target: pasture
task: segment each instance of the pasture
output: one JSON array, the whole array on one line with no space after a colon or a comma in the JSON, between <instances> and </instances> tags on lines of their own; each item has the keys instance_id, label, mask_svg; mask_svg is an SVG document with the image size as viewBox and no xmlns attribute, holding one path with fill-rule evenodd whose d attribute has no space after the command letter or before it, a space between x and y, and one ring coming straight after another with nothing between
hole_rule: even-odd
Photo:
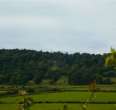
<instances>
[{"instance_id":1,"label":"pasture","mask_svg":"<svg viewBox=\"0 0 116 110\"><path fill-rule=\"evenodd\" d=\"M34 104L31 108L30 110L63 110L63 108L64 104ZM104 104L106 105L102 104L89 104L87 108L87 110L116 110L116 104ZM0 104L0 110L18 110L18 107L17 106L19 105L13 104ZM68 104L68 110L82 110L81 107L81 105L79 104Z\"/></svg>"},{"instance_id":2,"label":"pasture","mask_svg":"<svg viewBox=\"0 0 116 110\"><path fill-rule=\"evenodd\" d=\"M70 87L70 90L74 90L74 91L60 91L39 92L35 94L30 94L29 96L34 100L34 104L33 105L30 109L31 110L63 110L64 105L67 105L67 109L70 110L82 110L81 106L82 106L83 103L87 101L91 94L89 91L82 92L76 91L75 90L81 90L87 89L87 86L73 86L75 87ZM96 91L95 95L89 104L88 103L87 110L116 110L116 92L99 92L101 91L97 92ZM13 95L1 96L0 99L1 104L0 105L0 110L18 110L18 103L23 100L23 96ZM115 86L109 87L109 85L106 85L106 88L104 85L104 90L106 89L115 90ZM101 86L102 88L101 84L99 87ZM69 89L68 87L67 89ZM108 87L110 88L107 88Z\"/></svg>"}]
</instances>

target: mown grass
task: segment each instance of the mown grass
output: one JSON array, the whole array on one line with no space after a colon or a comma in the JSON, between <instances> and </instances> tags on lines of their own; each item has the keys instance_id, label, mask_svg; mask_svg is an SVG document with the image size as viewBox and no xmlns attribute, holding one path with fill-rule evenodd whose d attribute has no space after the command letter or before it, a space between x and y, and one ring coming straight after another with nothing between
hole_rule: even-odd
<instances>
[{"instance_id":1,"label":"mown grass","mask_svg":"<svg viewBox=\"0 0 116 110\"><path fill-rule=\"evenodd\" d=\"M63 102L72 101L86 101L89 97L91 93L89 92L73 92L69 91L61 92L55 91L57 92L43 92L43 93L41 92L36 94L30 95L34 100L36 102L40 101L44 102L46 101L50 101L54 102L55 101L60 101L58 102L63 101ZM18 110L18 102L22 100L24 98L21 96L2 96L4 97L0 97L0 102L4 102L7 104L0 104L0 110ZM57 104L53 103L51 104L44 103L40 103L42 104L34 104L31 108L31 110L63 110L63 107L65 103L60 104L56 103ZM101 101L105 102L110 101L116 101L116 92L96 92L96 94L93 100L98 102ZM116 104L89 104L87 108L87 110L116 110ZM82 104L67 104L68 106L68 110L82 110L81 105ZM111 88L114 90L116 90L116 88L115 86L105 85L107 86L99 85L99 87L103 89L107 89L111 90ZM87 86L77 86L79 87L74 86L70 86L70 90L72 89L73 91L73 89L77 90L82 89L87 89ZM66 88L69 89L69 87ZM105 88L102 88L103 87Z\"/></svg>"},{"instance_id":2,"label":"mown grass","mask_svg":"<svg viewBox=\"0 0 116 110\"><path fill-rule=\"evenodd\" d=\"M47 93L36 95L34 95L32 96L34 100L41 101L79 101L79 100L83 101L89 97L90 93L86 92L57 92L55 93Z\"/></svg>"},{"instance_id":3,"label":"mown grass","mask_svg":"<svg viewBox=\"0 0 116 110\"><path fill-rule=\"evenodd\" d=\"M18 106L15 104L0 104L0 110L18 110Z\"/></svg>"},{"instance_id":4,"label":"mown grass","mask_svg":"<svg viewBox=\"0 0 116 110\"><path fill-rule=\"evenodd\" d=\"M85 101L88 97L89 99L90 93L91 92L58 92L54 93L42 93L34 95L31 95L31 96L34 100L35 101ZM105 102L110 101L116 101L116 93L114 92L97 92L94 98L94 101L105 101L103 102L107 101ZM6 97L1 97L0 100L1 102L10 103L17 103L23 99L23 97L19 96L8 96Z\"/></svg>"},{"instance_id":5,"label":"mown grass","mask_svg":"<svg viewBox=\"0 0 116 110\"><path fill-rule=\"evenodd\" d=\"M63 110L63 108L64 104L34 104L36 105L32 106L31 110ZM100 104L89 104L87 108L87 110L116 110L116 105L112 104L106 104L108 105ZM69 109L67 110L82 110L81 105L77 104L68 104L67 108Z\"/></svg>"},{"instance_id":6,"label":"mown grass","mask_svg":"<svg viewBox=\"0 0 116 110\"><path fill-rule=\"evenodd\" d=\"M31 108L30 110L63 110L63 108L64 104L34 104ZM114 104L89 104L87 108L87 110L116 110L116 105ZM18 110L18 105L16 104L0 104L0 110ZM79 104L67 104L67 106L68 110L82 110L81 105Z\"/></svg>"}]
</instances>

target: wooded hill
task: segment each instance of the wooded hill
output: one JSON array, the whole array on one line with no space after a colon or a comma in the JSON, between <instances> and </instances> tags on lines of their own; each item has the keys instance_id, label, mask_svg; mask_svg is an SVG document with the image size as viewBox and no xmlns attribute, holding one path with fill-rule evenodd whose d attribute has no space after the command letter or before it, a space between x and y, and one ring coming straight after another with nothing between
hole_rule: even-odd
<instances>
[{"instance_id":1,"label":"wooded hill","mask_svg":"<svg viewBox=\"0 0 116 110\"><path fill-rule=\"evenodd\" d=\"M98 54L94 54L82 53L83 54L78 53L72 54L57 52L44 52L40 51L28 50L24 49L24 50L15 49L11 50L5 49L1 49L0 52L0 84L15 84L20 85L27 84L30 82L37 83L35 84L46 83L44 82L55 84L59 83L78 84L86 84L91 81L91 80L96 79L97 83L108 84L115 83L111 80L116 76L116 72L110 67L105 67L104 64L105 58L107 54L102 55Z\"/></svg>"}]
</instances>

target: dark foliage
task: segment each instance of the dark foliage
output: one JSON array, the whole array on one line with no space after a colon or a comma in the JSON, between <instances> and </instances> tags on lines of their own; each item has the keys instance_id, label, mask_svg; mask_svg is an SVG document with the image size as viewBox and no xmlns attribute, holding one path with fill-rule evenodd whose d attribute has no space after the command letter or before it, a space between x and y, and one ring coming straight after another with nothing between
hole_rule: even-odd
<instances>
[{"instance_id":1,"label":"dark foliage","mask_svg":"<svg viewBox=\"0 0 116 110\"><path fill-rule=\"evenodd\" d=\"M102 55L96 54L98 55L93 54L89 54L85 53L81 54L80 53L70 54L58 52L54 52L54 53L38 51L28 50L23 50L15 49L11 50L5 49L1 49L0 52L0 84L15 84L22 85L26 84L30 81L34 81L33 82L38 84L42 82L44 80L51 80L52 82L52 84L58 81L61 77L65 77L68 79L68 83L71 84L86 84L92 80L95 79L97 80L97 83L108 83L110 82L111 84L110 78L116 76L116 72L111 68L105 67L104 64L104 60L106 56L107 55ZM104 77L107 78L104 82Z\"/></svg>"}]
</instances>

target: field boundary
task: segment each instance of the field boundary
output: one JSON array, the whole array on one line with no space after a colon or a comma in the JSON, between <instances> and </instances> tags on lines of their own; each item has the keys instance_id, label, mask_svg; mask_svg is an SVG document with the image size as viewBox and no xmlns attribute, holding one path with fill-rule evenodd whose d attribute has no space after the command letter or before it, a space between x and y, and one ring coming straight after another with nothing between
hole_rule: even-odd
<instances>
[{"instance_id":1,"label":"field boundary","mask_svg":"<svg viewBox=\"0 0 116 110\"><path fill-rule=\"evenodd\" d=\"M87 102L83 101L35 101L32 103L37 104L56 104L54 103L59 104L65 104L63 103L72 104L83 104ZM91 101L89 102L87 103L89 104L116 104L116 101ZM2 102L1 100L0 104L17 104L15 103Z\"/></svg>"}]
</instances>

